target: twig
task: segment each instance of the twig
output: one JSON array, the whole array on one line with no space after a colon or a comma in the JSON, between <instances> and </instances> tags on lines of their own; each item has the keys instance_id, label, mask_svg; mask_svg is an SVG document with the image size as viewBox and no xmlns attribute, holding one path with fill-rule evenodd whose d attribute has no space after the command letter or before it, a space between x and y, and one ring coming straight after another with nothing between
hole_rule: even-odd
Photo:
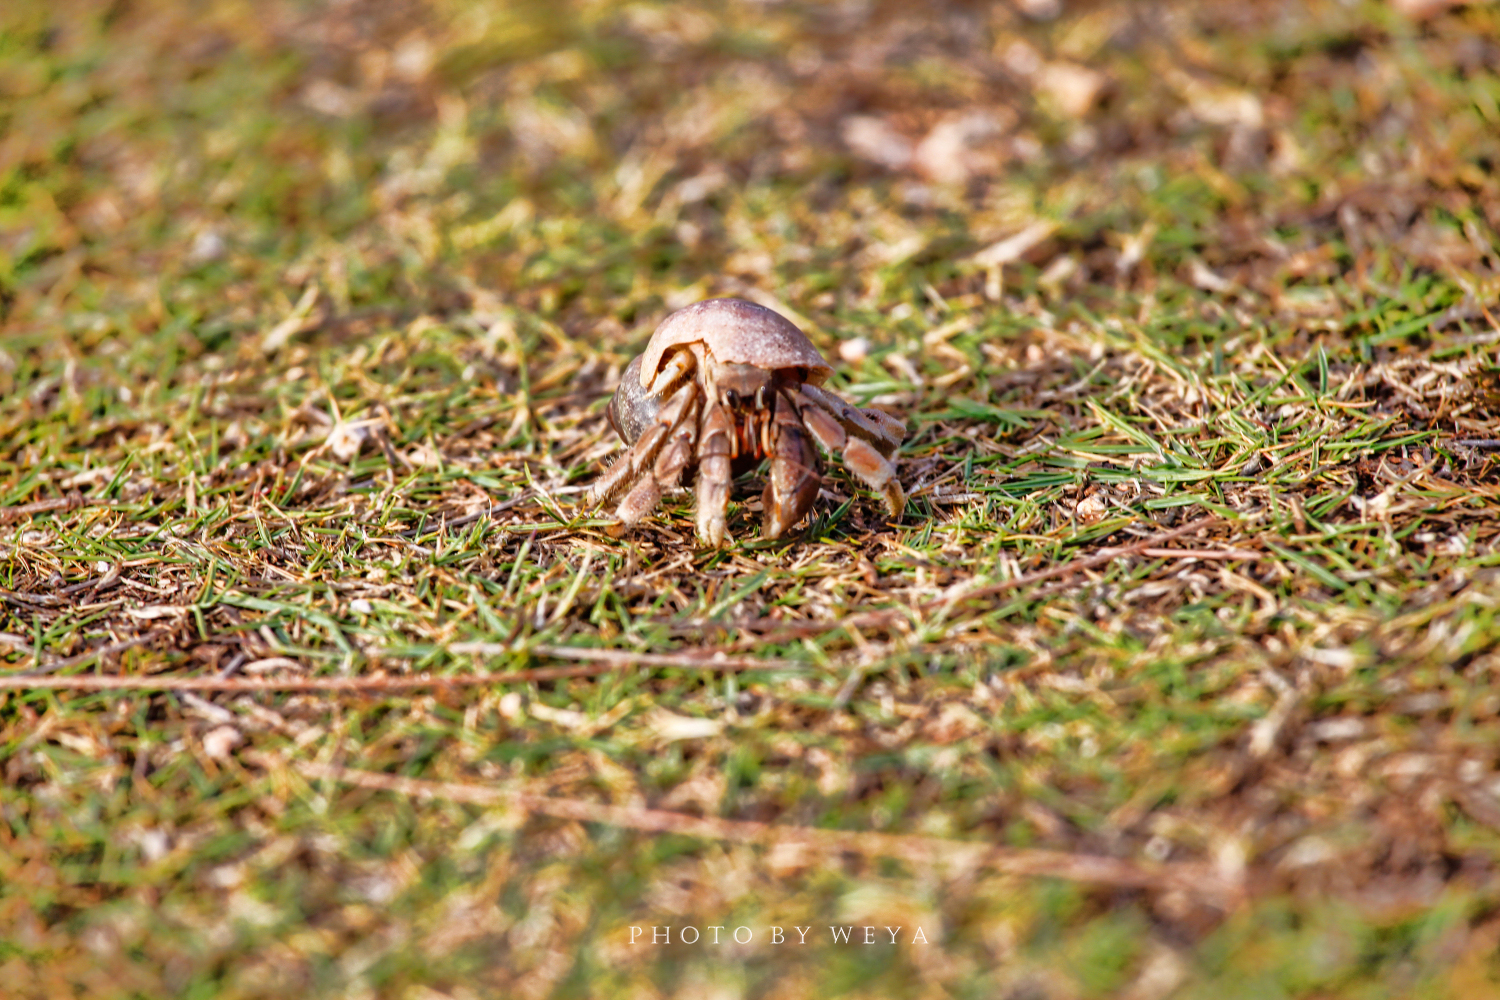
<instances>
[{"instance_id":1,"label":"twig","mask_svg":"<svg viewBox=\"0 0 1500 1000\"><path fill-rule=\"evenodd\" d=\"M596 660L601 662L588 666L540 668L473 674L403 676L252 678L216 675L186 677L177 675L44 677L33 671L0 676L0 689L271 692L390 692L442 687L468 687L535 682L602 675L634 667L674 667L724 672L795 671L808 669L798 662L687 654L637 654L624 651L537 646L530 652L562 659ZM449 650L462 653L460 646L486 646L491 644L456 644ZM87 655L92 656L115 649L104 647ZM50 672L60 668L64 661L45 667ZM509 647L500 646L500 651L513 652ZM147 641L146 636L130 644Z\"/></svg>"},{"instance_id":2,"label":"twig","mask_svg":"<svg viewBox=\"0 0 1500 1000\"><path fill-rule=\"evenodd\" d=\"M483 806L507 806L539 815L657 833L667 833L740 843L800 847L828 852L895 858L918 864L944 863L967 867L985 866L1008 875L1061 878L1072 881L1151 890L1175 890L1229 904L1245 893L1245 887L1207 864L1183 862L1146 866L1129 860L1036 849L1005 848L981 841L964 841L926 836L823 829L693 816L665 810L607 805L590 801L508 791L487 786L422 780L310 762L299 762L289 765L309 779L327 779L360 787L423 799L461 802ZM260 754L257 763L274 766L279 760Z\"/></svg>"},{"instance_id":3,"label":"twig","mask_svg":"<svg viewBox=\"0 0 1500 1000\"><path fill-rule=\"evenodd\" d=\"M467 687L591 676L610 672L616 668L608 666L547 668L500 673L405 677L396 676L356 677L250 678L212 675L194 677L172 676L72 676L68 677L0 676L0 690L14 689L267 692L390 692L442 687Z\"/></svg>"},{"instance_id":4,"label":"twig","mask_svg":"<svg viewBox=\"0 0 1500 1000\"><path fill-rule=\"evenodd\" d=\"M1232 560L1257 560L1265 558L1264 554L1253 550L1239 549L1208 549L1202 550L1158 548L1147 548L1140 550L1139 554L1152 558L1175 559Z\"/></svg>"},{"instance_id":5,"label":"twig","mask_svg":"<svg viewBox=\"0 0 1500 1000\"><path fill-rule=\"evenodd\" d=\"M50 683L56 680L77 680L83 678L44 678L49 674L84 664L96 658L121 652L145 644L168 634L166 630L158 630L143 635L98 647L74 656L47 662L21 672L0 677L0 687L43 687L66 686ZM15 681L8 685L4 681Z\"/></svg>"},{"instance_id":6,"label":"twig","mask_svg":"<svg viewBox=\"0 0 1500 1000\"><path fill-rule=\"evenodd\" d=\"M16 519L37 514L61 510L72 510L87 504L99 504L111 502L107 498L84 497L75 490L64 497L46 499L8 507L0 507L0 525Z\"/></svg>"},{"instance_id":7,"label":"twig","mask_svg":"<svg viewBox=\"0 0 1500 1000\"><path fill-rule=\"evenodd\" d=\"M91 594L111 587L120 579L121 567L117 564L111 566L103 577L89 579L58 589L58 595L68 595L82 591L87 591Z\"/></svg>"},{"instance_id":8,"label":"twig","mask_svg":"<svg viewBox=\"0 0 1500 1000\"><path fill-rule=\"evenodd\" d=\"M803 671L809 669L805 663L789 660L774 660L729 656L722 651L671 653L642 653L633 651L538 644L528 650L534 654L556 658L599 662L617 669L635 666L678 667L736 672L781 670L786 671ZM509 645L485 643L455 643L448 647L451 652L493 654L515 652Z\"/></svg>"},{"instance_id":9,"label":"twig","mask_svg":"<svg viewBox=\"0 0 1500 1000\"><path fill-rule=\"evenodd\" d=\"M23 607L56 607L72 603L55 596L28 592L17 592L0 589L0 601Z\"/></svg>"},{"instance_id":10,"label":"twig","mask_svg":"<svg viewBox=\"0 0 1500 1000\"><path fill-rule=\"evenodd\" d=\"M508 510L525 503L538 500L536 495L529 492L524 492L517 496L499 503L492 503L483 510L449 519L444 522L440 528L422 527L409 529L393 533L398 537L409 539L436 533L441 530L450 530Z\"/></svg>"}]
</instances>

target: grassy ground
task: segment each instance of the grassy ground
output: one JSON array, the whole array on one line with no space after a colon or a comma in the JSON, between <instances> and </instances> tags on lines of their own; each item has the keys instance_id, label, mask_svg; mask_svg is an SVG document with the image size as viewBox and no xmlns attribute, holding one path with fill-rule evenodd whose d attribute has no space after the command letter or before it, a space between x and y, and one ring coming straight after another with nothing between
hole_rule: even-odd
<instances>
[{"instance_id":1,"label":"grassy ground","mask_svg":"<svg viewBox=\"0 0 1500 1000\"><path fill-rule=\"evenodd\" d=\"M734 997L1475 997L1500 994L1499 617L1500 5L1409 12L1381 2L1111 4L1029 4L725 3L32 2L0 11L0 976L7 996ZM616 446L601 409L622 368L668 309L721 293L771 304L799 322L837 366L836 389L909 421L899 469L913 502L896 525L835 464L812 518L790 538L761 542L752 483L736 492L728 548L696 548L686 495L621 541L577 501Z\"/></svg>"}]
</instances>

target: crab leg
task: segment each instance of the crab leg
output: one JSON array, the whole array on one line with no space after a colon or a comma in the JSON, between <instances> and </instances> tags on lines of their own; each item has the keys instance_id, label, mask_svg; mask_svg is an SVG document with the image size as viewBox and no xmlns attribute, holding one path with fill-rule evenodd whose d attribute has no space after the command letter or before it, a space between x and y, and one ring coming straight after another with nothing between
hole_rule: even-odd
<instances>
[{"instance_id":1,"label":"crab leg","mask_svg":"<svg viewBox=\"0 0 1500 1000\"><path fill-rule=\"evenodd\" d=\"M871 488L881 493L891 516L898 519L904 509L905 495L887 453L861 438L846 433L840 419L809 398L811 386L804 385L793 395L800 405L802 423L822 447L830 453L840 453L846 466ZM862 414L879 413L873 411L853 411Z\"/></svg>"},{"instance_id":2,"label":"crab leg","mask_svg":"<svg viewBox=\"0 0 1500 1000\"><path fill-rule=\"evenodd\" d=\"M770 470L762 497L763 515L762 535L767 538L778 538L800 520L815 500L821 480L817 452L808 438L796 407L788 396L777 395L767 435L769 440L765 450L770 458Z\"/></svg>"},{"instance_id":3,"label":"crab leg","mask_svg":"<svg viewBox=\"0 0 1500 1000\"><path fill-rule=\"evenodd\" d=\"M905 423L878 410L857 408L827 390L807 383L798 387L802 397L835 416L845 429L869 440L883 457L890 458L905 436Z\"/></svg>"},{"instance_id":4,"label":"crab leg","mask_svg":"<svg viewBox=\"0 0 1500 1000\"><path fill-rule=\"evenodd\" d=\"M698 399L695 395L683 415L683 419L673 428L667 441L656 456L652 469L622 499L615 512L616 517L624 528L632 527L645 517L660 501L663 491L679 485L682 474L693 457L693 441L696 430L697 405Z\"/></svg>"},{"instance_id":5,"label":"crab leg","mask_svg":"<svg viewBox=\"0 0 1500 1000\"><path fill-rule=\"evenodd\" d=\"M643 470L653 463L672 431L678 427L693 409L689 404L697 395L696 383L689 382L679 387L661 407L654 419L641 433L628 450L621 455L591 487L586 497L588 506L599 506L612 499L638 478Z\"/></svg>"},{"instance_id":6,"label":"crab leg","mask_svg":"<svg viewBox=\"0 0 1500 1000\"><path fill-rule=\"evenodd\" d=\"M717 546L723 543L726 532L726 510L732 473L731 464L735 441L734 419L726 407L716 400L710 400L705 406L701 420L697 450L699 466L696 491L696 528L699 539L709 545Z\"/></svg>"}]
</instances>

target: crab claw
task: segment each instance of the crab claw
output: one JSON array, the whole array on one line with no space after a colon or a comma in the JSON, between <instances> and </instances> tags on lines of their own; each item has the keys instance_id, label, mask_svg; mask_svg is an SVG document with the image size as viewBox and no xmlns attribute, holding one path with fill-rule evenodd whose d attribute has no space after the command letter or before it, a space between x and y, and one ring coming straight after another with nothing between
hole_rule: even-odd
<instances>
[{"instance_id":1,"label":"crab claw","mask_svg":"<svg viewBox=\"0 0 1500 1000\"><path fill-rule=\"evenodd\" d=\"M817 495L821 481L816 450L804 429L801 419L794 406L785 397L778 397L772 420L769 476L762 496L763 537L778 538L797 523L811 507Z\"/></svg>"}]
</instances>

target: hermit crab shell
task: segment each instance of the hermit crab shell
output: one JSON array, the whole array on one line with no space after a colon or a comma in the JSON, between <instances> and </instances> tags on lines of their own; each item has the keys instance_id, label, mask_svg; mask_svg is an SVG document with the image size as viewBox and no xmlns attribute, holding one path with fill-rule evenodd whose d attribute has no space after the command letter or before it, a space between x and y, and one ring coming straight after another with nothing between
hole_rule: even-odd
<instances>
[{"instance_id":1,"label":"hermit crab shell","mask_svg":"<svg viewBox=\"0 0 1500 1000\"><path fill-rule=\"evenodd\" d=\"M642 387L650 386L669 348L701 341L716 362L751 365L764 369L802 368L806 370L805 383L821 386L832 373L832 369L799 329L774 311L740 299L722 298L698 302L668 315L654 332L641 358L639 377Z\"/></svg>"}]
</instances>

